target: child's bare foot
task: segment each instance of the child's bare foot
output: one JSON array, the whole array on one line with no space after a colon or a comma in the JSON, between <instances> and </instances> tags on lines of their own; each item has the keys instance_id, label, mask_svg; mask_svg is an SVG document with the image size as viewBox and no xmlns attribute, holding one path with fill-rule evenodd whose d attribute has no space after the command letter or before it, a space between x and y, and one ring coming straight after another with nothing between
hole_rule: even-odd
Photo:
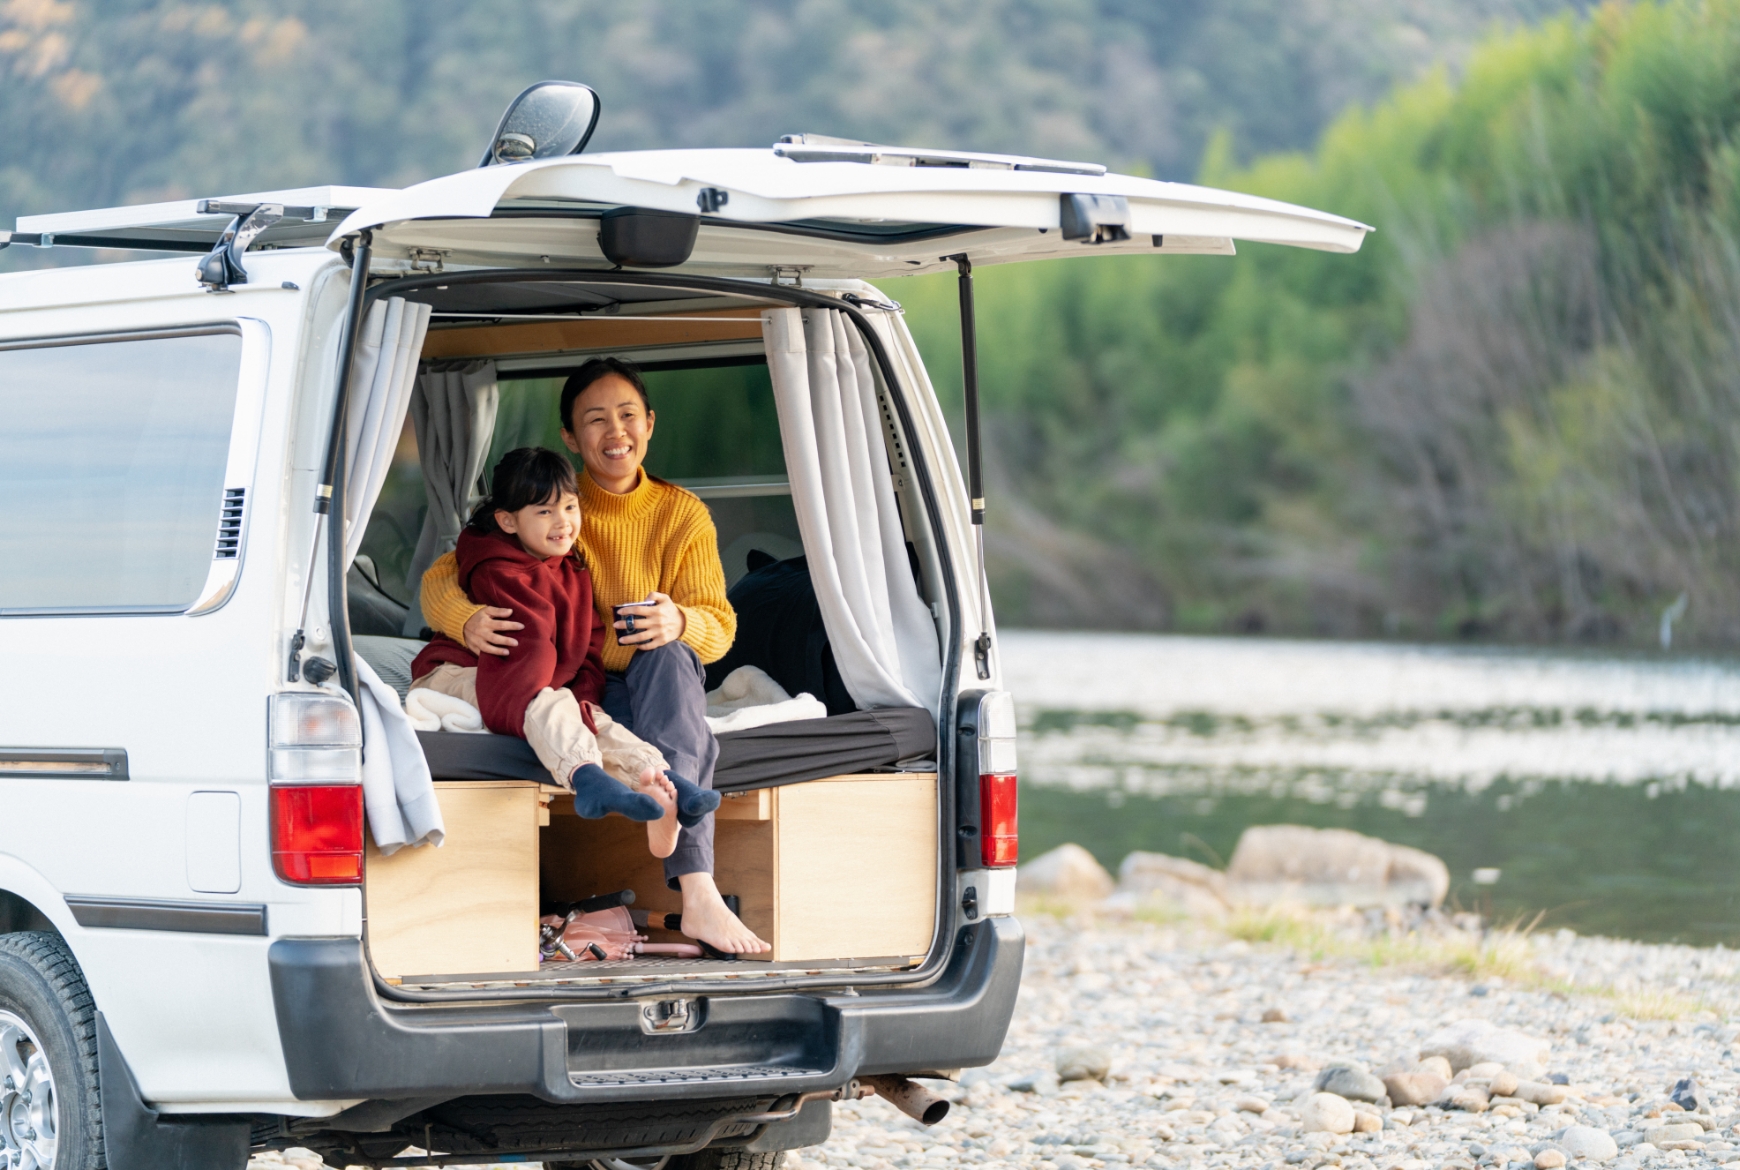
<instances>
[{"instance_id":1,"label":"child's bare foot","mask_svg":"<svg viewBox=\"0 0 1740 1170\"><path fill-rule=\"evenodd\" d=\"M670 856L675 850L680 830L677 818L677 791L667 777L649 767L640 776L638 786L640 792L659 804L663 814L659 819L647 822L648 846L653 856L662 859Z\"/></svg>"},{"instance_id":2,"label":"child's bare foot","mask_svg":"<svg viewBox=\"0 0 1740 1170\"><path fill-rule=\"evenodd\" d=\"M681 917L682 934L698 940L721 952L735 954L755 954L767 952L772 948L752 932L725 904L710 873L697 872L678 876L683 898Z\"/></svg>"}]
</instances>

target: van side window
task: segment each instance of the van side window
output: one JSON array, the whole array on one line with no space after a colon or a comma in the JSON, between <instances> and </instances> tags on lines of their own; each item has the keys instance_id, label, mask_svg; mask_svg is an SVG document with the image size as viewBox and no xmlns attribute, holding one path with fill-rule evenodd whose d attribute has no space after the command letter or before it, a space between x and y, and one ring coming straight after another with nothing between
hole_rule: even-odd
<instances>
[{"instance_id":1,"label":"van side window","mask_svg":"<svg viewBox=\"0 0 1740 1170\"><path fill-rule=\"evenodd\" d=\"M243 342L236 328L219 326L155 335L0 343L0 614L40 612L177 612L196 601L214 556Z\"/></svg>"}]
</instances>

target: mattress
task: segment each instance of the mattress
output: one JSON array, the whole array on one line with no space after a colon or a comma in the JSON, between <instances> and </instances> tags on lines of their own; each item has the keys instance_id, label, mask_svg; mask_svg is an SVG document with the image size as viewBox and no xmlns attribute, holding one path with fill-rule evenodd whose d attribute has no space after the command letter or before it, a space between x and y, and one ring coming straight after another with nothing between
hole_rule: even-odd
<instances>
[{"instance_id":1,"label":"mattress","mask_svg":"<svg viewBox=\"0 0 1740 1170\"><path fill-rule=\"evenodd\" d=\"M718 735L720 754L714 776L714 787L723 792L770 787L900 765L912 770L934 770L937 745L935 720L922 708L892 708L772 724ZM547 774L527 742L507 735L417 732L435 779L547 779Z\"/></svg>"}]
</instances>

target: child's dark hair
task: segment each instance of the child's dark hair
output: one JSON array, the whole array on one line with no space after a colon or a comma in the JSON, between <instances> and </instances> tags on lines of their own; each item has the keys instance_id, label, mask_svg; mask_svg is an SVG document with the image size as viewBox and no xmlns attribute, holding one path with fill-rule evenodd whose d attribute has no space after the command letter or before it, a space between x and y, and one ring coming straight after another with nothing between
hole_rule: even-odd
<instances>
[{"instance_id":1,"label":"child's dark hair","mask_svg":"<svg viewBox=\"0 0 1740 1170\"><path fill-rule=\"evenodd\" d=\"M493 469L489 495L474 508L468 526L480 532L500 532L494 517L496 511L516 512L526 507L559 499L562 493L579 495L576 472L566 457L544 448L526 447L508 452Z\"/></svg>"},{"instance_id":2,"label":"child's dark hair","mask_svg":"<svg viewBox=\"0 0 1740 1170\"><path fill-rule=\"evenodd\" d=\"M621 377L628 382L638 394L645 409L651 410L647 389L638 367L629 361L612 356L589 359L564 384L559 406L561 427L571 433L577 433L571 417L574 402L588 388L600 379L613 374Z\"/></svg>"}]
</instances>

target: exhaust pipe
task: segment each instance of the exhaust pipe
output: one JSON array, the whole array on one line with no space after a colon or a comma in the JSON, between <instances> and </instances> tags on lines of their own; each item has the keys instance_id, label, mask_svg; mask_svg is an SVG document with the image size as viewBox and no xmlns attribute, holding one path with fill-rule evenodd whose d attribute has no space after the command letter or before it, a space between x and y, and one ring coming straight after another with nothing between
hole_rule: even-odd
<instances>
[{"instance_id":1,"label":"exhaust pipe","mask_svg":"<svg viewBox=\"0 0 1740 1170\"><path fill-rule=\"evenodd\" d=\"M904 1113L926 1126L933 1126L945 1118L950 1110L950 1101L900 1075L880 1075L860 1078L860 1082Z\"/></svg>"}]
</instances>

